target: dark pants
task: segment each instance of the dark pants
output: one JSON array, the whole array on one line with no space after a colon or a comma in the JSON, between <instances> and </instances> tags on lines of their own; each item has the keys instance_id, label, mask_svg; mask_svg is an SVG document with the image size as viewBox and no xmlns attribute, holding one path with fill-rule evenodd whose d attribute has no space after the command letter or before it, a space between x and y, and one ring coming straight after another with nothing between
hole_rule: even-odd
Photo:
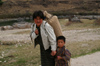
<instances>
[{"instance_id":1,"label":"dark pants","mask_svg":"<svg viewBox=\"0 0 100 66\"><path fill-rule=\"evenodd\" d=\"M40 44L40 48L41 60L41 65L44 66L55 66L55 60L54 56L51 56L51 48L50 48L46 50L44 48L42 40L40 31L40 27L37 27L38 31L39 31L39 35L35 40L35 45L38 44Z\"/></svg>"},{"instance_id":2,"label":"dark pants","mask_svg":"<svg viewBox=\"0 0 100 66\"><path fill-rule=\"evenodd\" d=\"M41 55L41 65L44 66L55 66L55 60L54 56L51 56L51 46L49 49L45 50L43 46L40 45Z\"/></svg>"}]
</instances>

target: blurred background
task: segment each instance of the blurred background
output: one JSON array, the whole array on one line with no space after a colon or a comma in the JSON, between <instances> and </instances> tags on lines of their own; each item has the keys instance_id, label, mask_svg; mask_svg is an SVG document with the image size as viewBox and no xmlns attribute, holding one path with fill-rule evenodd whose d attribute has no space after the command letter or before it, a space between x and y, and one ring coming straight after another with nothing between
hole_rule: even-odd
<instances>
[{"instance_id":1,"label":"blurred background","mask_svg":"<svg viewBox=\"0 0 100 66\"><path fill-rule=\"evenodd\" d=\"M31 29L30 27L33 22L32 15L34 11L39 10L45 10L52 14L52 15L56 15L58 17L60 24L62 28L63 34L66 38L66 48L70 51L72 55L72 59L71 64L73 66L100 66L100 62L99 58L100 54L100 0L0 0L0 66L37 66L41 65L40 59L40 55L39 46L37 46L34 50L34 44L31 43L30 34ZM92 56L92 60L91 58ZM88 55L90 56L87 56ZM93 59L94 58L96 59ZM80 60L81 59L83 60Z\"/></svg>"}]
</instances>

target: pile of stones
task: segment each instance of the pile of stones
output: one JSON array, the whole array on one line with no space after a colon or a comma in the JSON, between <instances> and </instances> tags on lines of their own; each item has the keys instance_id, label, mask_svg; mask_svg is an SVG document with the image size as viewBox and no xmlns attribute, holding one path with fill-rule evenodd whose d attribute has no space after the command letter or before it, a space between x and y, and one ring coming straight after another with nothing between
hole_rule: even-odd
<instances>
[{"instance_id":1,"label":"pile of stones","mask_svg":"<svg viewBox=\"0 0 100 66\"><path fill-rule=\"evenodd\" d=\"M32 23L24 22L17 22L19 23L15 23L11 26L12 25L2 26L1 25L0 30L8 30L17 29L21 29L30 28Z\"/></svg>"}]
</instances>

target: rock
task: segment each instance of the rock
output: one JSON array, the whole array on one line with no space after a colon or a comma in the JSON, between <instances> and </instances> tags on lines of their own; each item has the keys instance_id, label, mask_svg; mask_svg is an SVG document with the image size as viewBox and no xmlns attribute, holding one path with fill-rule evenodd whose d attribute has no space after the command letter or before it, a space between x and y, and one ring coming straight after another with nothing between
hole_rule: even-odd
<instances>
[{"instance_id":1,"label":"rock","mask_svg":"<svg viewBox=\"0 0 100 66\"><path fill-rule=\"evenodd\" d=\"M23 22L24 20L25 19L20 17L16 20L19 22Z\"/></svg>"},{"instance_id":2,"label":"rock","mask_svg":"<svg viewBox=\"0 0 100 66\"><path fill-rule=\"evenodd\" d=\"M81 22L79 18L75 16L70 20L73 22Z\"/></svg>"},{"instance_id":3,"label":"rock","mask_svg":"<svg viewBox=\"0 0 100 66\"><path fill-rule=\"evenodd\" d=\"M21 22L19 23L15 23L14 22L13 27L16 28L22 29L29 28L31 27L31 23L25 22Z\"/></svg>"},{"instance_id":4,"label":"rock","mask_svg":"<svg viewBox=\"0 0 100 66\"><path fill-rule=\"evenodd\" d=\"M13 29L13 27L9 25L5 26L3 26L2 25L1 30L9 30Z\"/></svg>"}]
</instances>

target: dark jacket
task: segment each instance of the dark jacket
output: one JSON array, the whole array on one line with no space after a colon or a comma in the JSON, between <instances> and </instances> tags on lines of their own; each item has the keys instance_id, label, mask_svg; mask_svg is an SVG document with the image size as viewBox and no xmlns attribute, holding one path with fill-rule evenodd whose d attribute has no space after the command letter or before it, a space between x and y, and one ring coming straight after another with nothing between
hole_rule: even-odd
<instances>
[{"instance_id":1,"label":"dark jacket","mask_svg":"<svg viewBox=\"0 0 100 66\"><path fill-rule=\"evenodd\" d=\"M61 49L57 48L57 55L55 56L60 56L64 59L59 60L58 61L56 57L56 66L68 66L68 61L70 60L71 56L71 54L67 48L66 50L64 45Z\"/></svg>"}]
</instances>

